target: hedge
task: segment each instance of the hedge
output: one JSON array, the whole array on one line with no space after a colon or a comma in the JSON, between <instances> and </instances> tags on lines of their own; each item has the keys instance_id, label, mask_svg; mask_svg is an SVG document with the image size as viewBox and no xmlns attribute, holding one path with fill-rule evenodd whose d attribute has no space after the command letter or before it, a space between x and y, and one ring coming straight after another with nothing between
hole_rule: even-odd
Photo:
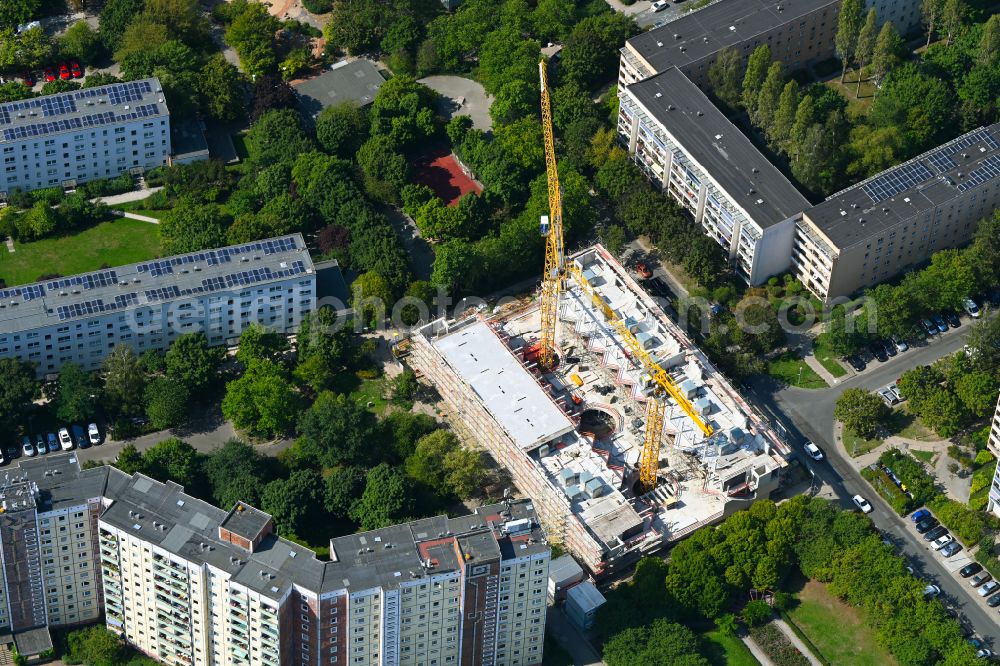
<instances>
[{"instance_id":1,"label":"hedge","mask_svg":"<svg viewBox=\"0 0 1000 666\"><path fill-rule=\"evenodd\" d=\"M876 467L867 467L861 470L861 474L871 485L889 504L901 516L906 514L916 507L916 503L897 486L884 470Z\"/></svg>"},{"instance_id":2,"label":"hedge","mask_svg":"<svg viewBox=\"0 0 1000 666\"><path fill-rule=\"evenodd\" d=\"M773 622L759 627L749 627L749 634L776 666L809 666L810 662L791 642L785 634Z\"/></svg>"},{"instance_id":3,"label":"hedge","mask_svg":"<svg viewBox=\"0 0 1000 666\"><path fill-rule=\"evenodd\" d=\"M936 518L967 546L971 546L980 542L987 532L993 522L995 527L996 520L991 521L984 512L974 510L962 503L950 499L943 495L939 495L927 503L928 508L933 512Z\"/></svg>"},{"instance_id":4,"label":"hedge","mask_svg":"<svg viewBox=\"0 0 1000 666\"><path fill-rule=\"evenodd\" d=\"M995 545L995 538L991 535L986 535L979 543L979 548L975 557L977 561L981 564L993 575L994 579L1000 580L1000 561L994 553Z\"/></svg>"},{"instance_id":5,"label":"hedge","mask_svg":"<svg viewBox=\"0 0 1000 666\"><path fill-rule=\"evenodd\" d=\"M917 506L925 504L934 498L937 493L934 484L934 479L926 470L923 464L911 456L896 449L888 449L879 458L879 462L889 468L906 487L908 492L913 495L913 501Z\"/></svg>"}]
</instances>

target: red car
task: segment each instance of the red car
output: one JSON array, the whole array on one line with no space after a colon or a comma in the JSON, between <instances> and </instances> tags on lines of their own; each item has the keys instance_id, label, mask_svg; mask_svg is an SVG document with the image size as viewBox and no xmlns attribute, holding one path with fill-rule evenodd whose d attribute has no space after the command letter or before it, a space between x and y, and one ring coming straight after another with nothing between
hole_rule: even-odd
<instances>
[{"instance_id":1,"label":"red car","mask_svg":"<svg viewBox=\"0 0 1000 666\"><path fill-rule=\"evenodd\" d=\"M645 279L649 279L653 275L645 263L639 263L636 267L636 271L641 277Z\"/></svg>"},{"instance_id":2,"label":"red car","mask_svg":"<svg viewBox=\"0 0 1000 666\"><path fill-rule=\"evenodd\" d=\"M73 77L68 66L64 63L59 65L59 78L63 80L67 80Z\"/></svg>"},{"instance_id":3,"label":"red car","mask_svg":"<svg viewBox=\"0 0 1000 666\"><path fill-rule=\"evenodd\" d=\"M46 82L52 82L56 80L56 77L51 67L46 67L43 74Z\"/></svg>"},{"instance_id":4,"label":"red car","mask_svg":"<svg viewBox=\"0 0 1000 666\"><path fill-rule=\"evenodd\" d=\"M21 77L24 84L29 87L33 87L36 82L34 77L31 73L25 72Z\"/></svg>"},{"instance_id":5,"label":"red car","mask_svg":"<svg viewBox=\"0 0 1000 666\"><path fill-rule=\"evenodd\" d=\"M81 78L83 75L80 64L75 61L71 61L69 65L71 72L73 78Z\"/></svg>"}]
</instances>

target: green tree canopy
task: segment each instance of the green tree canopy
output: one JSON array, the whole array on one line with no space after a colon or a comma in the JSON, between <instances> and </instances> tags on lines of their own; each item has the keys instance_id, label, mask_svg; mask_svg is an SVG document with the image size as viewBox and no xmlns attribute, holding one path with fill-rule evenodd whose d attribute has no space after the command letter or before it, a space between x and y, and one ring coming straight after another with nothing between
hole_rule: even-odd
<instances>
[{"instance_id":1,"label":"green tree canopy","mask_svg":"<svg viewBox=\"0 0 1000 666\"><path fill-rule=\"evenodd\" d=\"M878 432L879 427L883 424L888 414L888 410L882 399L878 396L861 388L849 388L837 400L834 411L834 416L843 423L845 427L865 438L873 438Z\"/></svg>"},{"instance_id":2,"label":"green tree canopy","mask_svg":"<svg viewBox=\"0 0 1000 666\"><path fill-rule=\"evenodd\" d=\"M160 442L143 453L143 472L160 481L173 481L188 488L189 492L196 493L196 489L202 482L200 456L196 450L189 444L177 438L170 438Z\"/></svg>"},{"instance_id":3,"label":"green tree canopy","mask_svg":"<svg viewBox=\"0 0 1000 666\"><path fill-rule=\"evenodd\" d=\"M0 385L0 427L4 427L8 431L13 430L18 420L25 414L33 400L37 399L40 395L40 384L35 377L35 368L34 364L10 357L0 358L0 375L5 379Z\"/></svg>"},{"instance_id":4,"label":"green tree canopy","mask_svg":"<svg viewBox=\"0 0 1000 666\"><path fill-rule=\"evenodd\" d=\"M158 430L180 426L186 422L189 416L190 392L187 386L178 380L167 377L159 377L152 380L145 388L144 392L145 410L152 427Z\"/></svg>"},{"instance_id":5,"label":"green tree canopy","mask_svg":"<svg viewBox=\"0 0 1000 666\"><path fill-rule=\"evenodd\" d=\"M301 534L312 529L308 517L317 515L317 508L322 505L325 487L322 478L315 470L304 469L293 471L287 479L275 479L264 486L261 492L261 509L273 517L276 529L279 534L285 536Z\"/></svg>"},{"instance_id":6,"label":"green tree canopy","mask_svg":"<svg viewBox=\"0 0 1000 666\"><path fill-rule=\"evenodd\" d=\"M204 388L217 379L219 367L225 356L225 349L221 347L211 347L206 336L199 332L180 336L174 340L164 357L166 375L188 386L193 392Z\"/></svg>"},{"instance_id":7,"label":"green tree canopy","mask_svg":"<svg viewBox=\"0 0 1000 666\"><path fill-rule=\"evenodd\" d=\"M311 407L303 413L297 426L302 436L301 445L303 452L326 467L348 464L363 464L373 458L378 440L378 425L374 415L363 406L343 395L326 392L319 395Z\"/></svg>"},{"instance_id":8,"label":"green tree canopy","mask_svg":"<svg viewBox=\"0 0 1000 666\"><path fill-rule=\"evenodd\" d=\"M99 386L93 374L86 371L76 363L68 362L61 365L59 377L56 383L53 401L58 418L63 421L76 423L88 421L96 415Z\"/></svg>"},{"instance_id":9,"label":"green tree canopy","mask_svg":"<svg viewBox=\"0 0 1000 666\"><path fill-rule=\"evenodd\" d=\"M265 359L252 359L241 377L227 383L225 396L222 402L222 410L225 417L233 421L235 426L257 435L273 436L291 432L300 410L301 398L290 380L288 372L275 362Z\"/></svg>"},{"instance_id":10,"label":"green tree canopy","mask_svg":"<svg viewBox=\"0 0 1000 666\"><path fill-rule=\"evenodd\" d=\"M104 387L104 395L109 407L116 411L127 414L133 414L138 412L142 405L142 397L146 382L145 372L131 346L124 344L117 344L104 360L103 369L105 382Z\"/></svg>"},{"instance_id":11,"label":"green tree canopy","mask_svg":"<svg viewBox=\"0 0 1000 666\"><path fill-rule=\"evenodd\" d=\"M368 128L368 119L366 110L351 102L344 102L324 108L316 119L316 133L319 144L328 153L346 159L352 158L367 138Z\"/></svg>"}]
</instances>

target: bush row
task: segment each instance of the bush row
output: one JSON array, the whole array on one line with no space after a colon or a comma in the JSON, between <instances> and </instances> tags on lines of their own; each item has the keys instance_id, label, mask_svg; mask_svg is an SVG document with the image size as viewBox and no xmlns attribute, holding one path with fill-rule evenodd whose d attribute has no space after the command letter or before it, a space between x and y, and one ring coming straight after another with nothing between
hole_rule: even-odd
<instances>
[{"instance_id":1,"label":"bush row","mask_svg":"<svg viewBox=\"0 0 1000 666\"><path fill-rule=\"evenodd\" d=\"M996 519L991 520L987 514L981 511L975 511L963 503L952 500L941 494L926 504L933 513L937 519L968 547L980 542L991 527L996 528Z\"/></svg>"},{"instance_id":2,"label":"bush row","mask_svg":"<svg viewBox=\"0 0 1000 666\"><path fill-rule=\"evenodd\" d=\"M785 634L772 622L758 627L751 627L748 632L752 638L767 655L776 666L809 666L810 662L791 642Z\"/></svg>"},{"instance_id":3,"label":"bush row","mask_svg":"<svg viewBox=\"0 0 1000 666\"><path fill-rule=\"evenodd\" d=\"M916 507L912 499L900 489L884 470L874 467L868 467L861 470L861 474L872 486L890 505L899 515L905 515Z\"/></svg>"}]
</instances>

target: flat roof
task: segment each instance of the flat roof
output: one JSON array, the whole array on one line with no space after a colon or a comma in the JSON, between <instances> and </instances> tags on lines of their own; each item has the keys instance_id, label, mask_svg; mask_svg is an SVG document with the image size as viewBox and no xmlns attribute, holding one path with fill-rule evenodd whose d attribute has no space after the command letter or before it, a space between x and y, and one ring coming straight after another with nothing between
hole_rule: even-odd
<instances>
[{"instance_id":1,"label":"flat roof","mask_svg":"<svg viewBox=\"0 0 1000 666\"><path fill-rule=\"evenodd\" d=\"M530 450L573 430L575 425L557 404L484 321L475 320L453 332L434 339L432 343L456 372L474 392L479 400L521 449Z\"/></svg>"},{"instance_id":2,"label":"flat roof","mask_svg":"<svg viewBox=\"0 0 1000 666\"><path fill-rule=\"evenodd\" d=\"M723 0L686 14L663 26L628 39L627 44L659 73L673 66L683 67L712 55L722 49L745 42L780 25L793 22L810 13L826 6L839 5L839 0Z\"/></svg>"},{"instance_id":3,"label":"flat roof","mask_svg":"<svg viewBox=\"0 0 1000 666\"><path fill-rule=\"evenodd\" d=\"M135 81L105 85L0 104L0 143L28 139L35 139L45 136L101 127L143 118L169 116L160 81L153 77Z\"/></svg>"},{"instance_id":4,"label":"flat roof","mask_svg":"<svg viewBox=\"0 0 1000 666\"><path fill-rule=\"evenodd\" d=\"M372 102L377 92L385 80L373 63L365 58L351 61L341 61L331 66L330 70L295 85L295 89L298 94L300 107L307 116L313 117L326 107L349 101L364 106Z\"/></svg>"},{"instance_id":5,"label":"flat roof","mask_svg":"<svg viewBox=\"0 0 1000 666\"><path fill-rule=\"evenodd\" d=\"M784 221L809 207L810 203L792 184L710 100L705 94L678 69L672 68L627 87L628 91L646 110L685 150L751 219L762 228Z\"/></svg>"},{"instance_id":6,"label":"flat roof","mask_svg":"<svg viewBox=\"0 0 1000 666\"><path fill-rule=\"evenodd\" d=\"M252 541L261 534L271 521L271 516L241 501L239 501L222 522L220 527L246 539Z\"/></svg>"},{"instance_id":7,"label":"flat roof","mask_svg":"<svg viewBox=\"0 0 1000 666\"><path fill-rule=\"evenodd\" d=\"M214 292L238 291L251 284L267 284L314 272L313 264L301 234L296 233L288 236L125 265L64 278L58 278L0 290L0 334L33 329L114 312L120 313L152 306L159 307L163 301L184 301Z\"/></svg>"},{"instance_id":8,"label":"flat roof","mask_svg":"<svg viewBox=\"0 0 1000 666\"><path fill-rule=\"evenodd\" d=\"M838 248L845 248L866 241L907 220L918 216L972 189L978 188L1000 176L1000 123L973 130L906 162L832 195L823 202L805 210L804 215Z\"/></svg>"}]
</instances>

